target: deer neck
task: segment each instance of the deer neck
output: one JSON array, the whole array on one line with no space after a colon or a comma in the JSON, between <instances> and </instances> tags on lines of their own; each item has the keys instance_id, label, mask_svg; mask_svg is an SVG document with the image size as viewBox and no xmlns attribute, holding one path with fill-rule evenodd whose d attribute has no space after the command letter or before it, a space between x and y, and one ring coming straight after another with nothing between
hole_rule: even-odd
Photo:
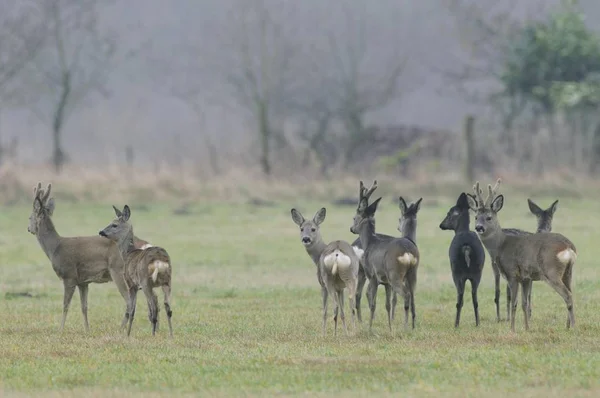
<instances>
[{"instance_id":1,"label":"deer neck","mask_svg":"<svg viewBox=\"0 0 600 398\"><path fill-rule=\"evenodd\" d=\"M374 241L375 236L376 238L375 225L375 218L367 218L360 224L359 231L359 238L361 242L362 248L364 250L366 250L369 244Z\"/></svg>"},{"instance_id":2,"label":"deer neck","mask_svg":"<svg viewBox=\"0 0 600 398\"><path fill-rule=\"evenodd\" d=\"M319 263L321 254L322 254L326 247L326 245L321 237L319 235L319 239L315 241L309 246L305 246L305 248L307 252L315 264L316 265L320 264Z\"/></svg>"},{"instance_id":3,"label":"deer neck","mask_svg":"<svg viewBox=\"0 0 600 398\"><path fill-rule=\"evenodd\" d=\"M123 239L119 240L118 242L118 246L123 258L130 252L134 250L135 250L134 241L133 236L134 238L133 230L131 227L128 232Z\"/></svg>"},{"instance_id":4,"label":"deer neck","mask_svg":"<svg viewBox=\"0 0 600 398\"><path fill-rule=\"evenodd\" d=\"M455 234L462 233L470 231L470 219L469 214L468 212L464 212L460 214L456 225Z\"/></svg>"},{"instance_id":5,"label":"deer neck","mask_svg":"<svg viewBox=\"0 0 600 398\"><path fill-rule=\"evenodd\" d=\"M44 215L38 227L38 230L36 236L40 245L47 256L51 260L60 242L61 237L57 232L53 223L49 215Z\"/></svg>"},{"instance_id":6,"label":"deer neck","mask_svg":"<svg viewBox=\"0 0 600 398\"><path fill-rule=\"evenodd\" d=\"M539 233L542 232L551 232L551 222L547 221L549 220L544 220L539 223L538 224L537 232Z\"/></svg>"},{"instance_id":7,"label":"deer neck","mask_svg":"<svg viewBox=\"0 0 600 398\"><path fill-rule=\"evenodd\" d=\"M490 232L485 238L481 238L482 241L487 248L496 251L503 245L506 238L506 234L503 231L499 224L496 229Z\"/></svg>"},{"instance_id":8,"label":"deer neck","mask_svg":"<svg viewBox=\"0 0 600 398\"><path fill-rule=\"evenodd\" d=\"M416 236L417 220L415 219L410 219L406 221L402 227L401 233L402 237L406 238L410 240L414 243L416 244Z\"/></svg>"}]
</instances>

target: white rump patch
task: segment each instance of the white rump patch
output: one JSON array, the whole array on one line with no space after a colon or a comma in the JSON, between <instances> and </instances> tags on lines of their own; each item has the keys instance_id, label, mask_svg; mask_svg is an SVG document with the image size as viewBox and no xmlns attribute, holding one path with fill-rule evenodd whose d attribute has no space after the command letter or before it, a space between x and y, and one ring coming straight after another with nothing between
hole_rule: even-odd
<instances>
[{"instance_id":1,"label":"white rump patch","mask_svg":"<svg viewBox=\"0 0 600 398\"><path fill-rule=\"evenodd\" d=\"M148 269L151 274L152 274L152 279L155 283L156 281L159 273L165 272L170 267L169 263L158 260L153 261L150 265L149 263Z\"/></svg>"},{"instance_id":2,"label":"white rump patch","mask_svg":"<svg viewBox=\"0 0 600 398\"><path fill-rule=\"evenodd\" d=\"M565 265L575 261L577 257L577 253L571 249L569 248L557 253L557 257L560 262Z\"/></svg>"},{"instance_id":3,"label":"white rump patch","mask_svg":"<svg viewBox=\"0 0 600 398\"><path fill-rule=\"evenodd\" d=\"M352 247L354 251L354 252L359 259L359 260L362 259L363 253L364 255L364 250L358 247L354 246Z\"/></svg>"},{"instance_id":4,"label":"white rump patch","mask_svg":"<svg viewBox=\"0 0 600 398\"><path fill-rule=\"evenodd\" d=\"M412 266L417 264L417 260L418 260L413 254L409 253L405 253L397 258L400 263L406 265Z\"/></svg>"},{"instance_id":5,"label":"white rump patch","mask_svg":"<svg viewBox=\"0 0 600 398\"><path fill-rule=\"evenodd\" d=\"M331 269L332 275L336 275L339 267L346 268L350 266L351 262L351 258L342 252L338 248L331 253L323 258L323 262L325 266Z\"/></svg>"},{"instance_id":6,"label":"white rump patch","mask_svg":"<svg viewBox=\"0 0 600 398\"><path fill-rule=\"evenodd\" d=\"M149 243L147 243L140 247L141 250L144 250L148 248L152 247L154 246Z\"/></svg>"}]
</instances>

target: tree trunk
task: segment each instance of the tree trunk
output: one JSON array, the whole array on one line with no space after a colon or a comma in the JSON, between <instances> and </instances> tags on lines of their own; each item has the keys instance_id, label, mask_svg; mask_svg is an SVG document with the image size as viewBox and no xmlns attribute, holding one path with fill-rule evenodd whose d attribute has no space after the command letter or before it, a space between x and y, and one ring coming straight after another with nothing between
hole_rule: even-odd
<instances>
[{"instance_id":1,"label":"tree trunk","mask_svg":"<svg viewBox=\"0 0 600 398\"><path fill-rule=\"evenodd\" d=\"M271 130L270 128L268 116L268 106L264 101L260 101L258 105L259 118L258 122L258 126L260 135L261 143L261 157L260 161L263 173L267 176L271 175L270 145Z\"/></svg>"},{"instance_id":2,"label":"tree trunk","mask_svg":"<svg viewBox=\"0 0 600 398\"><path fill-rule=\"evenodd\" d=\"M475 119L473 115L468 115L465 119L464 129L465 149L465 177L468 183L472 183L475 180L474 173L475 141L474 136L474 123Z\"/></svg>"},{"instance_id":3,"label":"tree trunk","mask_svg":"<svg viewBox=\"0 0 600 398\"><path fill-rule=\"evenodd\" d=\"M53 129L53 164L56 172L60 173L65 162L65 154L62 148L61 136L65 115L66 108L71 88L70 75L69 71L64 71L62 78L62 92L54 114Z\"/></svg>"}]
</instances>

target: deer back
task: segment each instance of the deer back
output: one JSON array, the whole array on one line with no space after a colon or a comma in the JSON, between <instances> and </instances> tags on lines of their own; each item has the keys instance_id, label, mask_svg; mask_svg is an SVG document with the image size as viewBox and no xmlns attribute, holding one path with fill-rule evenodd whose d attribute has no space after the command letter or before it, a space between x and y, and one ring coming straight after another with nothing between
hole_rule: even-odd
<instances>
[{"instance_id":1,"label":"deer back","mask_svg":"<svg viewBox=\"0 0 600 398\"><path fill-rule=\"evenodd\" d=\"M146 249L135 249L127 253L126 260L126 278L129 285L140 286L150 279L154 271L153 264L157 261L161 261L170 265L167 269L157 275L156 285L169 284L171 277L170 257L165 249L157 246L152 246Z\"/></svg>"}]
</instances>

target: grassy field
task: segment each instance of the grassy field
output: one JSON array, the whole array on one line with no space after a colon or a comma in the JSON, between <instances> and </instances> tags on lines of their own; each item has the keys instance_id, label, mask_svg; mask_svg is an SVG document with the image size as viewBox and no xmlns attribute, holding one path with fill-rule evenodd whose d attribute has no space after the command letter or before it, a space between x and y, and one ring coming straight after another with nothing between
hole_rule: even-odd
<instances>
[{"instance_id":1,"label":"grassy field","mask_svg":"<svg viewBox=\"0 0 600 398\"><path fill-rule=\"evenodd\" d=\"M134 231L139 236L168 249L174 262L173 311L175 337L169 340L165 321L153 339L143 294L139 293L138 312L130 339L117 330L125 307L114 284L91 285L89 301L90 333L85 335L77 296L73 300L64 333L58 333L62 304L62 286L34 237L26 231L31 206L17 205L0 210L0 396L120 396L140 394L151 396L198 394L214 396L323 395L365 396L369 393L398 396L502 396L517 392L524 397L598 396L600 392L600 264L600 248L596 233L597 201L559 197L560 201L553 228L574 240L580 254L574 272L576 328L568 332L565 327L567 313L563 300L544 283L534 283L532 329L525 333L520 306L516 333L510 333L508 324L495 322L492 269L487 258L479 298L482 325L475 329L470 294L466 294L461 326L454 330L455 296L446 250L453 234L437 228L454 199L427 199L421 207L417 237L422 256L416 293L417 327L413 332L403 330L398 316L396 337L391 337L387 329L383 291L380 287L373 335L368 333L365 321L353 335L334 338L331 321L327 338L320 335L320 294L313 264L300 244L298 230L291 220L288 209L297 205L307 218L324 205L329 209L322 230L325 240L356 238L348 231L355 209L300 200L294 203L279 202L273 208L246 205L204 204L193 206L189 215L173 215L171 205L148 205L147 209L131 202ZM113 218L111 203L88 205L58 202L53 221L62 236L94 235ZM501 225L534 230L536 220L528 211L525 196L509 195L500 216ZM395 235L399 210L387 195L377 215L378 231ZM533 197L543 207L548 206L555 197ZM368 317L367 303L363 298L363 317ZM504 280L501 313L505 316Z\"/></svg>"}]
</instances>

